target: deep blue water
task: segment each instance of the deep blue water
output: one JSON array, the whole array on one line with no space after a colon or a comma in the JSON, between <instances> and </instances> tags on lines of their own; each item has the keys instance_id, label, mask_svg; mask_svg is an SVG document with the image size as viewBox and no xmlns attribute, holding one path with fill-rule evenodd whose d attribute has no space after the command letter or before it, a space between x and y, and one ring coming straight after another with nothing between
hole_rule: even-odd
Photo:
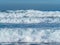
<instances>
[{"instance_id":1,"label":"deep blue water","mask_svg":"<svg viewBox=\"0 0 60 45\"><path fill-rule=\"evenodd\" d=\"M11 24L7 23L0 23L0 28L60 28L60 23L41 23L29 24L15 24L9 23Z\"/></svg>"},{"instance_id":2,"label":"deep blue water","mask_svg":"<svg viewBox=\"0 0 60 45\"><path fill-rule=\"evenodd\" d=\"M60 11L60 5L58 4L5 4L7 5L2 4L2 6L0 3L0 10L4 10L2 11L7 10L25 10L32 9L45 11Z\"/></svg>"}]
</instances>

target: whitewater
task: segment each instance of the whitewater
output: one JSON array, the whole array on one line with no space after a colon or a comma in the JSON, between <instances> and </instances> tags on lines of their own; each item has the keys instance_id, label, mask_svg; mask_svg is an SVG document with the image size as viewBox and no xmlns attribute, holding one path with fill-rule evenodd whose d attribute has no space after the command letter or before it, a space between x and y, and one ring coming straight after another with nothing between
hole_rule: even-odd
<instances>
[{"instance_id":1,"label":"whitewater","mask_svg":"<svg viewBox=\"0 0 60 45\"><path fill-rule=\"evenodd\" d=\"M0 42L37 42L37 43L46 42L47 44L48 42L60 42L60 29L57 28L57 26L55 27L55 25L54 25L54 28L52 27L52 28L45 28L45 29L42 27L42 28L30 28L29 26L28 28L18 28L18 27L16 27L14 28L14 27L13 28L8 28L9 27L1 28L1 26L0 26ZM43 24L43 23L46 23L47 24L48 23L48 24L60 24L60 11L39 11L39 10L8 10L3 12L2 11L0 11L0 25L1 25L2 22L2 23L7 25L7 24L38 24L38 23L41 24L42 23ZM4 25L3 25L4 26ZM9 25L8 25L9 26ZM60 27L59 28L60 28Z\"/></svg>"}]
</instances>

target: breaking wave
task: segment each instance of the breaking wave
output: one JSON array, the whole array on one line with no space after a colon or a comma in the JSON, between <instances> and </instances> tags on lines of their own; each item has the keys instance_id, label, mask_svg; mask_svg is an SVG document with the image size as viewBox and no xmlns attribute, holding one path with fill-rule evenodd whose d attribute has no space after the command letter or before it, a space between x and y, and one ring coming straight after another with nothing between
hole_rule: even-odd
<instances>
[{"instance_id":1,"label":"breaking wave","mask_svg":"<svg viewBox=\"0 0 60 45\"><path fill-rule=\"evenodd\" d=\"M10 10L8 10L4 12L0 12L0 23L44 23L42 22L47 23L60 23L60 11L44 11L32 10L18 10L14 11Z\"/></svg>"},{"instance_id":2,"label":"breaking wave","mask_svg":"<svg viewBox=\"0 0 60 45\"><path fill-rule=\"evenodd\" d=\"M60 42L60 30L54 29L44 29L36 28L38 29L34 28L23 28L25 29L19 28L11 28L13 29L9 28L0 28L0 42L32 42L36 43L34 42L38 43L45 42L43 43L54 42Z\"/></svg>"},{"instance_id":3,"label":"breaking wave","mask_svg":"<svg viewBox=\"0 0 60 45\"><path fill-rule=\"evenodd\" d=\"M11 28L5 27L7 28L0 28L0 42L60 42L60 29L51 29L53 28L49 29L45 28L47 29L42 28L44 29L36 28ZM50 23L54 24L52 23L56 24L55 23L59 24L58 23L60 24L60 11L45 11L31 10L18 10L14 11L10 10L5 11L7 12L0 12L0 23L7 23L5 24L10 23L10 24L13 23L14 24L15 23L20 24L22 23L25 24L23 23L28 24L32 23L30 24L37 23L43 23L41 24L45 23L47 24L48 23L49 24Z\"/></svg>"}]
</instances>

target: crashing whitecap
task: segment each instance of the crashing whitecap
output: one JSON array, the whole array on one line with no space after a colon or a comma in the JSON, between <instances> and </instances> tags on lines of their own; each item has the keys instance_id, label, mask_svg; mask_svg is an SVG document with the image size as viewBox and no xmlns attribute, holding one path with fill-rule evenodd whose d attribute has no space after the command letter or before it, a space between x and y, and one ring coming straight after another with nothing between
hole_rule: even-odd
<instances>
[{"instance_id":1,"label":"crashing whitecap","mask_svg":"<svg viewBox=\"0 0 60 45\"><path fill-rule=\"evenodd\" d=\"M44 23L60 23L60 12L59 11L38 11L38 10L15 10L15 11L12 11L12 10L7 10L7 12L0 12L0 23L43 23L44 22ZM8 13L7 12L8 12Z\"/></svg>"}]
</instances>

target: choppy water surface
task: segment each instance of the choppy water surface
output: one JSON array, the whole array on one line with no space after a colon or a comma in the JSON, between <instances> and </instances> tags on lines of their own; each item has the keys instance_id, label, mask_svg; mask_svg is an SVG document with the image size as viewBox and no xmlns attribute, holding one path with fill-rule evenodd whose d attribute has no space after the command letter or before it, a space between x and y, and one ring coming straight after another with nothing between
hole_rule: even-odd
<instances>
[{"instance_id":1,"label":"choppy water surface","mask_svg":"<svg viewBox=\"0 0 60 45\"><path fill-rule=\"evenodd\" d=\"M60 11L45 11L31 10L6 10L8 11L4 11L2 12L1 10L0 15L0 41L1 45L59 45L60 41Z\"/></svg>"}]
</instances>

